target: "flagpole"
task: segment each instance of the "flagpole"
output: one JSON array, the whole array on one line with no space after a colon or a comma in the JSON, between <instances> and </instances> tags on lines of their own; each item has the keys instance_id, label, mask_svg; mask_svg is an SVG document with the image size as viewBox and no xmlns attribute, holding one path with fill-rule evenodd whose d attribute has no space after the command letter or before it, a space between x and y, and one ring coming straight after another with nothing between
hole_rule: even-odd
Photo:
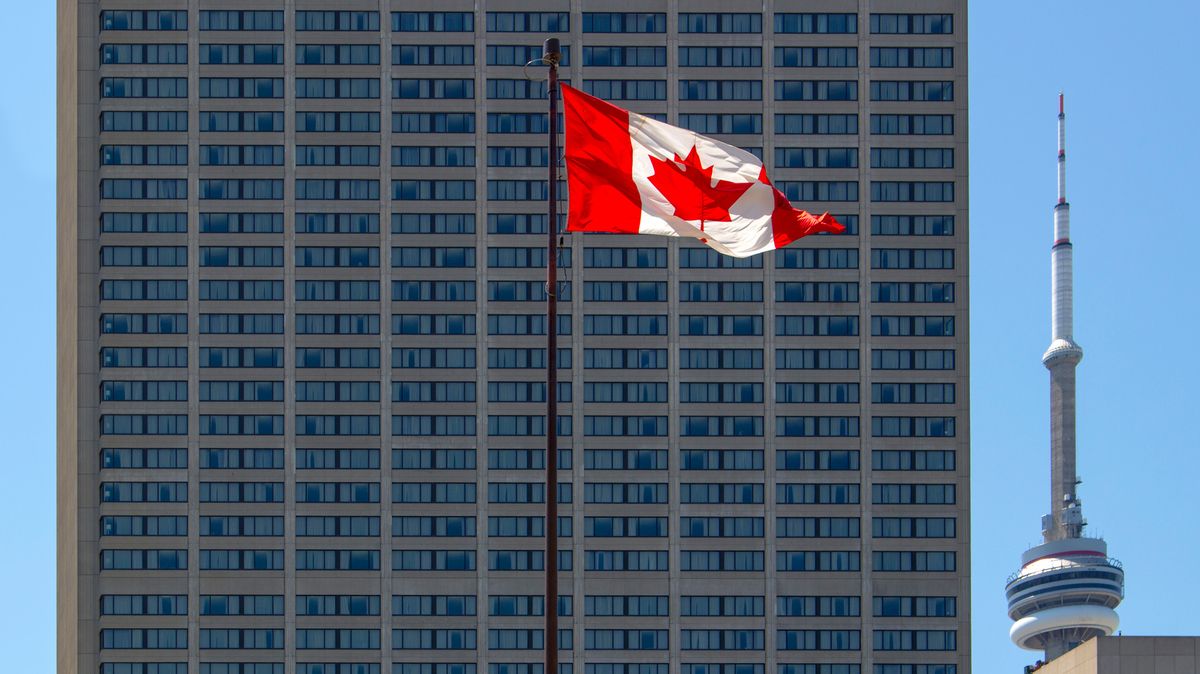
<instances>
[{"instance_id":1,"label":"flagpole","mask_svg":"<svg viewBox=\"0 0 1200 674\"><path fill-rule=\"evenodd\" d=\"M544 674L558 674L558 633L557 580L558 563L557 554L557 308L557 160L558 154L557 121L558 67L560 56L560 46L558 38L549 38L544 41L542 61L548 66L549 123L548 128L548 193L546 312L546 414L544 427L546 436L545 467L545 548L544 557L545 579L544 613L545 619L544 637L545 657Z\"/></svg>"}]
</instances>

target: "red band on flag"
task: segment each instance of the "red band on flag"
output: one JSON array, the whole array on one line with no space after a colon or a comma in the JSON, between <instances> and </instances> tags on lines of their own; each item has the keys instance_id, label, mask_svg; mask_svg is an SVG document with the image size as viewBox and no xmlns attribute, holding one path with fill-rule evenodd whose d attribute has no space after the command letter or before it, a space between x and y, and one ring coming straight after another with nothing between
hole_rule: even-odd
<instances>
[{"instance_id":1,"label":"red band on flag","mask_svg":"<svg viewBox=\"0 0 1200 674\"><path fill-rule=\"evenodd\" d=\"M629 113L601 100L581 94L565 84L561 89L563 97L566 136L572 140L566 147L565 157L568 175L569 203L568 230L638 234L642 209L640 197L631 175L633 156L629 130Z\"/></svg>"}]
</instances>

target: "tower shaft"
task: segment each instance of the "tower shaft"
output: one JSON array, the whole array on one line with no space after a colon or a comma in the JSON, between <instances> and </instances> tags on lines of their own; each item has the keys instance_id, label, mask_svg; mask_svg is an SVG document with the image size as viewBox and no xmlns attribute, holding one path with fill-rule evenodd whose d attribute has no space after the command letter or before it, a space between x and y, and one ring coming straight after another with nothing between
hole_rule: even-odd
<instances>
[{"instance_id":1,"label":"tower shaft","mask_svg":"<svg viewBox=\"0 0 1200 674\"><path fill-rule=\"evenodd\" d=\"M1082 534L1083 522L1077 498L1075 416L1076 404L1075 369L1084 354L1073 338L1073 252L1070 237L1070 209L1066 195L1065 116L1062 96L1060 93L1058 124L1058 191L1054 214L1054 236L1051 255L1051 279L1052 291L1051 314L1052 342L1043 357L1043 362L1051 374L1051 508L1043 523L1043 533L1046 542L1078 537Z\"/></svg>"}]
</instances>

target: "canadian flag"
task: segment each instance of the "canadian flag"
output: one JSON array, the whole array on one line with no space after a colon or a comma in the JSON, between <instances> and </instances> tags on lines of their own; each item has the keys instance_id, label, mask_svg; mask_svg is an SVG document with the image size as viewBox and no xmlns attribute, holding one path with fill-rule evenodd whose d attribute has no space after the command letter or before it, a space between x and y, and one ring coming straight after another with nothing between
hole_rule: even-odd
<instances>
[{"instance_id":1,"label":"canadian flag","mask_svg":"<svg viewBox=\"0 0 1200 674\"><path fill-rule=\"evenodd\" d=\"M568 231L644 234L694 237L725 255L747 257L784 246L804 236L820 232L840 233L845 228L827 213L817 216L793 207L785 196L771 185L760 160L744 150L620 108L562 84L565 119L565 149L569 194Z\"/></svg>"}]
</instances>

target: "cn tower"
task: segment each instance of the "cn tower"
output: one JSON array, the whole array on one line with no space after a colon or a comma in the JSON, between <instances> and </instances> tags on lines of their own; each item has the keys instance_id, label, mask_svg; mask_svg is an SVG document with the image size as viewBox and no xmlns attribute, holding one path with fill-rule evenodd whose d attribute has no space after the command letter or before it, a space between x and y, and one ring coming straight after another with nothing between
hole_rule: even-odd
<instances>
[{"instance_id":1,"label":"cn tower","mask_svg":"<svg viewBox=\"0 0 1200 674\"><path fill-rule=\"evenodd\" d=\"M1073 337L1073 254L1070 236L1070 211L1066 196L1065 118L1063 97L1060 92L1058 122L1058 198L1054 210L1054 237L1051 252L1051 343L1041 360L1050 373L1051 395L1051 471L1050 512L1042 518L1043 542L1022 554L1021 569L1007 580L1008 615L1014 620L1009 637L1021 648L1045 651L1045 661L1051 661L1091 637L1111 635L1120 623L1115 609L1123 599L1124 577L1121 565L1107 554L1107 544L1101 539L1084 537L1085 522L1077 492L1075 415L1076 411L1076 369L1084 353Z\"/></svg>"}]
</instances>

